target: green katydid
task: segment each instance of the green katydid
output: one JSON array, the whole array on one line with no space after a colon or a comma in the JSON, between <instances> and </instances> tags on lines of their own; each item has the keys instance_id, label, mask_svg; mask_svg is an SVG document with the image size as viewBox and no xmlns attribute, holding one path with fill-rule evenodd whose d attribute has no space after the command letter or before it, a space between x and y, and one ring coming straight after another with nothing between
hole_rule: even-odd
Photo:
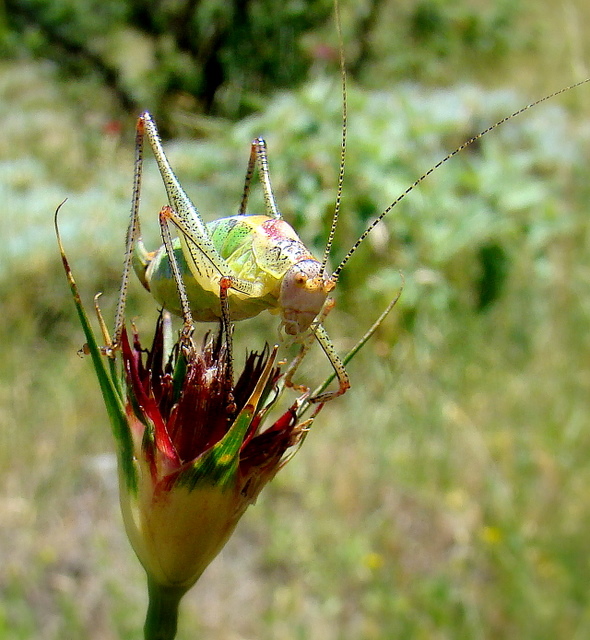
<instances>
[{"instance_id":1,"label":"green katydid","mask_svg":"<svg viewBox=\"0 0 590 640\"><path fill-rule=\"evenodd\" d=\"M164 151L155 123L147 111L138 118L136 130L136 156L131 218L128 231L124 272L116 317L114 345L118 344L124 321L124 307L129 276L132 265L143 284L163 307L184 319L184 344L189 345L194 321L221 321L229 343L231 338L230 322L255 316L265 309L281 315L281 329L294 340L301 343L300 351L287 370L285 383L293 387L292 377L315 337L331 363L339 386L331 392L321 392L310 398L310 402L325 402L345 393L351 385L344 365L322 324L334 303L330 295L345 264L378 223L407 195L440 166L487 133L534 106L590 80L586 79L529 104L490 126L455 149L415 181L371 223L332 273L327 272L327 262L337 222L343 180L346 133L346 95L343 70L343 124L340 171L332 226L322 261L315 258L280 214L272 191L265 141L257 137L252 143L241 204L236 215L205 223L177 179ZM141 238L138 209L141 184L144 136L148 139L166 189L169 203L161 209L159 218L164 245L154 252L147 252ZM246 211L252 177L256 168L259 173L265 201L265 215L249 215ZM177 239L172 239L169 222L179 231Z\"/></svg>"},{"instance_id":2,"label":"green katydid","mask_svg":"<svg viewBox=\"0 0 590 640\"><path fill-rule=\"evenodd\" d=\"M147 112L138 117L137 128L135 174L131 220L128 232L124 272L115 325L115 345L120 338L129 272L132 265L144 285L162 306L184 319L184 340L189 343L194 321L222 321L229 339L229 322L253 317L265 309L281 313L284 333L303 343L301 351L286 375L287 384L292 387L291 378L314 336L322 346L338 377L339 389L313 398L317 402L326 401L344 393L350 386L346 371L321 322L334 304L328 296L336 284L335 278L326 272L327 252L323 262L316 260L278 210L271 187L265 143L261 137L252 142L242 201L237 215L205 223L181 186L167 159L154 122ZM164 244L155 252L147 252L141 239L138 213L144 136L148 139L163 179L169 201L160 211L160 224ZM261 176L267 215L247 215L246 211L251 179L256 165ZM172 239L168 226L171 221L181 233L176 240Z\"/></svg>"}]
</instances>

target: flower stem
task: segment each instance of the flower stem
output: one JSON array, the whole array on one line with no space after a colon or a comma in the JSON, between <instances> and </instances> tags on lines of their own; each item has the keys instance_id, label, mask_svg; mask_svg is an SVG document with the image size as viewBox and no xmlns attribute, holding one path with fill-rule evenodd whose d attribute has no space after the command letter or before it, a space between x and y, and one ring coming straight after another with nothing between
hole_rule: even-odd
<instances>
[{"instance_id":1,"label":"flower stem","mask_svg":"<svg viewBox=\"0 0 590 640\"><path fill-rule=\"evenodd\" d=\"M144 636L145 640L172 640L176 637L179 604L182 597L187 589L183 588L166 587L156 583L148 577L148 587L149 601L144 630Z\"/></svg>"}]
</instances>

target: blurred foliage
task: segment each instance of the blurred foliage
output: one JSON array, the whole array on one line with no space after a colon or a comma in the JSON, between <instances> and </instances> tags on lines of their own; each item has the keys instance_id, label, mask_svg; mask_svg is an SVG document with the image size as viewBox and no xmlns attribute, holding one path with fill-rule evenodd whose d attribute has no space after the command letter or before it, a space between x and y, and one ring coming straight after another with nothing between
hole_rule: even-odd
<instances>
[{"instance_id":1,"label":"blurred foliage","mask_svg":"<svg viewBox=\"0 0 590 640\"><path fill-rule=\"evenodd\" d=\"M315 0L310 2L262 0L251 1L195 0L153 2L144 0L95 2L72 0L6 0L1 48L9 55L44 57L56 61L63 72L71 76L96 75L112 92L124 110L135 112L149 107L166 126L171 111L180 106L185 109L238 116L259 105L260 96L272 89L293 84L303 79L310 62L299 45L302 34L323 24L331 13L331 1Z\"/></svg>"},{"instance_id":2,"label":"blurred foliage","mask_svg":"<svg viewBox=\"0 0 590 640\"><path fill-rule=\"evenodd\" d=\"M589 138L587 89L581 88L534 109L495 130L437 170L392 211L345 267L326 326L340 353L350 347L399 288L401 269L406 285L397 309L350 367L353 389L324 410L302 450L244 519L236 535L184 603L179 638L237 639L514 638L545 640L588 637L589 428L588 423L590 324ZM109 429L87 360L76 356L82 340L55 246L52 213L67 195L60 219L63 238L86 303L100 290L105 317L111 318L119 282L133 168L133 119L124 115L114 81L131 98L131 110L154 107L167 133L180 132L165 147L181 181L207 220L237 211L251 138L266 137L273 184L281 210L311 248L321 255L333 211L337 178L342 104L334 32L326 5L318 5L316 26L292 35L303 83L287 92L257 76L239 77L240 59L221 60L225 74L208 107L215 114L250 115L233 123L199 114L206 102L178 82L191 68L173 40L147 33L132 3L34 2L9 0L3 4L0 73L0 191L4 214L0 260L0 638L47 639L78 637L99 640L136 638L145 609L144 577L125 538L120 520ZM583 65L588 2L569 3L562 21L560 3L402 2L343 2L344 39L350 64L348 146L343 204L331 263L335 266L372 218L449 151L550 86L565 84ZM166 197L149 152L142 192L142 221L150 247L160 243L156 215ZM264 315L236 326L236 358L276 336L277 319ZM114 70L111 81L85 53L61 50L39 23L53 25ZM155 313L149 295L133 282L129 313L143 329ZM301 370L302 381L317 382L329 368L319 349L313 349ZM146 9L165 22L188 4L156 2ZM213 33L232 5L207 2ZM262 211L259 188L252 193L251 212ZM299 10L288 1L267 11Z\"/></svg>"},{"instance_id":3,"label":"blurred foliage","mask_svg":"<svg viewBox=\"0 0 590 640\"><path fill-rule=\"evenodd\" d=\"M286 0L278 3L273 0L173 0L157 1L6 0L0 18L0 51L4 57L49 59L55 62L63 75L88 83L94 81L109 89L114 108L135 114L144 109L152 110L165 134L176 132L174 114L192 112L238 117L260 108L269 93L283 87L292 87L303 81L313 65L337 67L338 45L333 26L332 0ZM343 0L341 9L348 52L348 69L352 79L368 76L376 65L396 77L439 81L459 61L478 59L482 65L497 61L530 44L515 37L520 4L511 2L494 3L484 11L467 0L456 3L433 0L399 5L377 0L354 3ZM381 63L385 54L394 66Z\"/></svg>"}]
</instances>

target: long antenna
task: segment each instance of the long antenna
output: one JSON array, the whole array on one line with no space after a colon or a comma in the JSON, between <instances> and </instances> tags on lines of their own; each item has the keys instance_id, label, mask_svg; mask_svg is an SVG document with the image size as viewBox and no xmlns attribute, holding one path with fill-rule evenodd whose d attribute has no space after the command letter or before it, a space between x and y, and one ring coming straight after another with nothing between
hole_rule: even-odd
<instances>
[{"instance_id":1,"label":"long antenna","mask_svg":"<svg viewBox=\"0 0 590 640\"><path fill-rule=\"evenodd\" d=\"M403 192L375 219L370 224L351 248L340 263L332 275L332 279L335 284L342 270L345 265L361 244L382 219L405 197L441 166L456 155L491 131L508 121L518 116L532 108L546 101L554 98L570 90L590 82L590 77L580 81L554 92L527 105L521 108L488 127L462 144L438 162L412 184Z\"/></svg>"},{"instance_id":2,"label":"long antenna","mask_svg":"<svg viewBox=\"0 0 590 640\"><path fill-rule=\"evenodd\" d=\"M338 0L335 0L334 5L335 18L338 36L339 50L339 59L342 83L342 134L339 173L337 191L332 221L322 261L322 269L326 268L327 263L333 242L338 221L342 196L343 184L345 169L346 143L347 113L346 74L341 20Z\"/></svg>"}]
</instances>

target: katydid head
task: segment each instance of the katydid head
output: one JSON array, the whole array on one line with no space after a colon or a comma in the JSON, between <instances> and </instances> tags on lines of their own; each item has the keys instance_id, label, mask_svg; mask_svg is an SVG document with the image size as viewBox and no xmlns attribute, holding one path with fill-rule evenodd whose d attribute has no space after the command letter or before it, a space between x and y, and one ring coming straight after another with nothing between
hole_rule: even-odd
<instances>
[{"instance_id":1,"label":"katydid head","mask_svg":"<svg viewBox=\"0 0 590 640\"><path fill-rule=\"evenodd\" d=\"M321 313L329 294L333 289L335 284L323 267L322 263L313 259L307 259L298 262L289 268L283 277L279 295L279 305L282 311L282 324L286 334L293 336L299 335L307 331L316 317Z\"/></svg>"}]
</instances>

